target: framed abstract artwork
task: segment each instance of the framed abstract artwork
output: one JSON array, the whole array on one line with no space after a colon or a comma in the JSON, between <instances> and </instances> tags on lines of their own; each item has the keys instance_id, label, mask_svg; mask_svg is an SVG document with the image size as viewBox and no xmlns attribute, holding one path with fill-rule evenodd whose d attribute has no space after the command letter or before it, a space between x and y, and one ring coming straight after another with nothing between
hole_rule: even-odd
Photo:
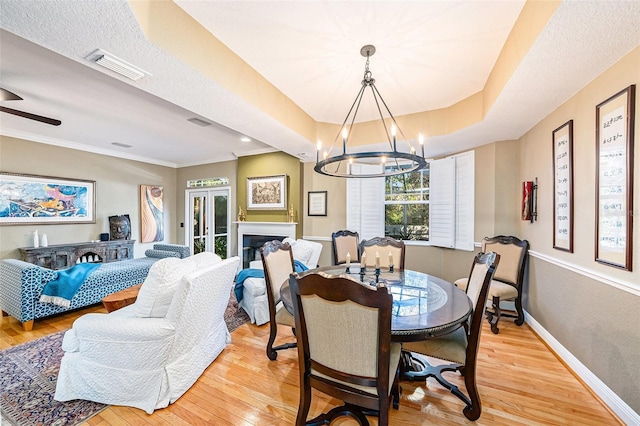
<instances>
[{"instance_id":1,"label":"framed abstract artwork","mask_svg":"<svg viewBox=\"0 0 640 426\"><path fill-rule=\"evenodd\" d=\"M0 172L0 225L64 224L95 223L96 219L95 210L95 181Z\"/></svg>"},{"instance_id":2,"label":"framed abstract artwork","mask_svg":"<svg viewBox=\"0 0 640 426\"><path fill-rule=\"evenodd\" d=\"M247 178L247 210L286 210L286 175L277 175L275 176L257 177Z\"/></svg>"},{"instance_id":3,"label":"framed abstract artwork","mask_svg":"<svg viewBox=\"0 0 640 426\"><path fill-rule=\"evenodd\" d=\"M141 243L163 241L164 239L164 217L163 194L163 187L154 185L140 185L140 210L141 220L140 225L141 239Z\"/></svg>"},{"instance_id":4,"label":"framed abstract artwork","mask_svg":"<svg viewBox=\"0 0 640 426\"><path fill-rule=\"evenodd\" d=\"M595 260L600 263L626 270L631 272L632 264L633 210L634 122L635 85L631 85L596 106L596 227Z\"/></svg>"},{"instance_id":5,"label":"framed abstract artwork","mask_svg":"<svg viewBox=\"0 0 640 426\"><path fill-rule=\"evenodd\" d=\"M554 187L553 198L554 211L553 234L553 248L573 253L573 132L573 120L569 120L552 132L553 171L554 175L553 182Z\"/></svg>"}]
</instances>

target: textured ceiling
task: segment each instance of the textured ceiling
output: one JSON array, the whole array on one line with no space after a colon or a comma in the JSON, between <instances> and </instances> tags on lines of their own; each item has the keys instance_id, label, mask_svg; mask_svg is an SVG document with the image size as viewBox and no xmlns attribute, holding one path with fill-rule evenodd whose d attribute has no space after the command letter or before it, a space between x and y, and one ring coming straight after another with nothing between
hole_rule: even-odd
<instances>
[{"instance_id":1,"label":"textured ceiling","mask_svg":"<svg viewBox=\"0 0 640 426\"><path fill-rule=\"evenodd\" d=\"M312 143L244 100L146 40L126 0L58 1L2 0L0 47L0 85L22 96L24 101L4 101L1 105L59 119L64 125L55 127L0 113L1 134L170 166L199 164L279 149L306 160L315 158ZM179 1L175 2L318 122L341 122L358 90L365 61L358 53L362 44L376 44L377 50L370 67L378 87L395 116L446 107L481 90L524 3L520 1L273 2ZM443 155L490 142L518 138L608 67L640 43L640 1L563 1L505 86L482 122L454 133L428 139L428 156ZM133 83L83 59L98 47L112 53L153 74ZM185 121L194 116L217 124L202 128ZM129 150L112 146L113 142L133 145ZM241 144L240 135L247 135L255 141Z\"/></svg>"}]
</instances>

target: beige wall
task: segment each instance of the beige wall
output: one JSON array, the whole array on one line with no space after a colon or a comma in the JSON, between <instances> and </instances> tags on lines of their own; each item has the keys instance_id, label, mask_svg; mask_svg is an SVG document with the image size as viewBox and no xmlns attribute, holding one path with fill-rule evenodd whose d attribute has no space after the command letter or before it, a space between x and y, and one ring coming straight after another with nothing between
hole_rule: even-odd
<instances>
[{"instance_id":1,"label":"beige wall","mask_svg":"<svg viewBox=\"0 0 640 426\"><path fill-rule=\"evenodd\" d=\"M640 208L640 152L637 148L640 137L640 129L638 125L639 97L636 97L635 160L634 215L636 219L633 238L633 273L594 262L595 218L596 145L595 132L595 106L631 84L640 83L640 47L638 47L572 97L523 136L519 142L519 181L538 179L538 221L534 223L519 221L518 233L530 241L532 254L528 285L525 291L525 309L553 336L634 410L640 413L640 330L637 326L640 322ZM570 119L574 120L574 254L553 249L553 204L552 131ZM630 289L625 291L615 286Z\"/></svg>"},{"instance_id":2,"label":"beige wall","mask_svg":"<svg viewBox=\"0 0 640 426\"><path fill-rule=\"evenodd\" d=\"M49 245L56 244L82 242L98 239L100 233L109 232L108 216L129 213L132 224L132 238L138 241L135 245L135 257L142 257L146 249L152 247L153 243L139 244L140 234L139 185L144 184L164 186L164 210L165 242L176 242L176 191L175 187L176 173L175 169L101 155L8 137L0 136L0 171L17 173L92 180L96 181L96 224L36 225L10 225L0 226L0 258L20 258L18 247L32 246L31 236L34 230L47 234Z\"/></svg>"}]
</instances>

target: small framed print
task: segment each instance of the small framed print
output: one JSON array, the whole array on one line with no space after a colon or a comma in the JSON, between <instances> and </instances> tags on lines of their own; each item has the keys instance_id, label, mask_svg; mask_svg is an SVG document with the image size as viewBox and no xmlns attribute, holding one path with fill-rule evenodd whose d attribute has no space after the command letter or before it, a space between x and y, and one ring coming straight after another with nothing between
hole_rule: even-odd
<instances>
[{"instance_id":1,"label":"small framed print","mask_svg":"<svg viewBox=\"0 0 640 426\"><path fill-rule=\"evenodd\" d=\"M553 131L552 136L554 185L553 200L554 209L553 240L553 248L573 253L573 154L573 120L570 120Z\"/></svg>"},{"instance_id":2,"label":"small framed print","mask_svg":"<svg viewBox=\"0 0 640 426\"><path fill-rule=\"evenodd\" d=\"M308 216L327 216L327 191L308 191Z\"/></svg>"},{"instance_id":3,"label":"small framed print","mask_svg":"<svg viewBox=\"0 0 640 426\"><path fill-rule=\"evenodd\" d=\"M596 227L595 258L597 262L628 271L632 269L633 204L634 126L635 85L631 85L596 106Z\"/></svg>"}]
</instances>

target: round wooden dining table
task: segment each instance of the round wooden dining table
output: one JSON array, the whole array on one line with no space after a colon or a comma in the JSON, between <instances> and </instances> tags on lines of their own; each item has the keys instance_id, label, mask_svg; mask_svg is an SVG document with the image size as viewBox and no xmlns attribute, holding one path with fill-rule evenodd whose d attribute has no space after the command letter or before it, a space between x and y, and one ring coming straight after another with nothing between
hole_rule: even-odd
<instances>
[{"instance_id":1,"label":"round wooden dining table","mask_svg":"<svg viewBox=\"0 0 640 426\"><path fill-rule=\"evenodd\" d=\"M358 280L364 285L379 286L383 285L388 288L393 297L392 316L392 332L391 341L398 342L419 341L447 334L459 328L471 314L473 309L471 301L465 292L447 281L431 275L406 269L392 271L388 268L381 268L378 274L372 266L363 270L357 265L351 265L348 269L343 265L312 269L298 274L302 276L310 273L323 272L330 275L348 275L352 278ZM281 288L280 292L282 301L286 310L293 314L294 310L288 281Z\"/></svg>"}]
</instances>

